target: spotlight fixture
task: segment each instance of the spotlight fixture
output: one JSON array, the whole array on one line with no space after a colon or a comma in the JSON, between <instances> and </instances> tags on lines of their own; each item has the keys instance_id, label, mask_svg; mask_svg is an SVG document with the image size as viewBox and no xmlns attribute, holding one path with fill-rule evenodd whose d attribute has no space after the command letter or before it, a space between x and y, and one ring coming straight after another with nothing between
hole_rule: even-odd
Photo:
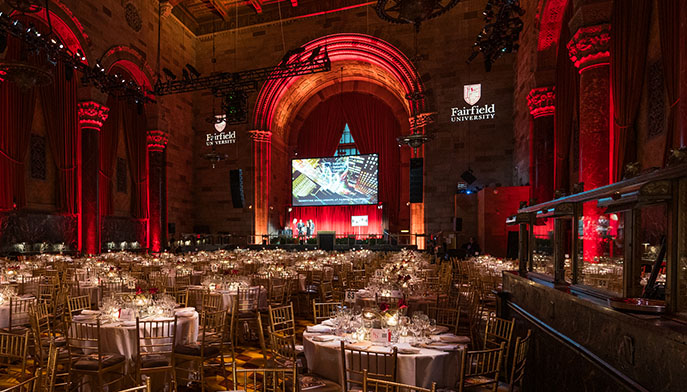
<instances>
[{"instance_id":1,"label":"spotlight fixture","mask_svg":"<svg viewBox=\"0 0 687 392\"><path fill-rule=\"evenodd\" d=\"M213 145L211 152L207 153L203 155L203 158L211 162L213 170L215 167L216 169L216 164L228 158L228 155L226 154L217 153L214 146Z\"/></svg>"},{"instance_id":2,"label":"spotlight fixture","mask_svg":"<svg viewBox=\"0 0 687 392\"><path fill-rule=\"evenodd\" d=\"M196 68L189 64L186 64L186 67L190 73L194 78L199 78L201 74Z\"/></svg>"},{"instance_id":3,"label":"spotlight fixture","mask_svg":"<svg viewBox=\"0 0 687 392\"><path fill-rule=\"evenodd\" d=\"M520 17L526 12L520 7L519 0L488 0L483 13L485 22L484 26L473 45L471 54L467 60L468 64L472 62L481 52L484 56L485 62L485 69L488 73L491 70L492 64L504 54L517 52L519 48L519 35L523 28L523 22Z\"/></svg>"},{"instance_id":4,"label":"spotlight fixture","mask_svg":"<svg viewBox=\"0 0 687 392\"><path fill-rule=\"evenodd\" d=\"M177 78L177 77L172 71L167 68L162 68L163 73L165 74L168 79L172 80L176 80Z\"/></svg>"},{"instance_id":5,"label":"spotlight fixture","mask_svg":"<svg viewBox=\"0 0 687 392\"><path fill-rule=\"evenodd\" d=\"M281 61L281 62L277 65L283 68L287 65L291 58L295 56L304 52L306 48L301 46L296 48L291 49L285 53Z\"/></svg>"},{"instance_id":6,"label":"spotlight fixture","mask_svg":"<svg viewBox=\"0 0 687 392\"><path fill-rule=\"evenodd\" d=\"M22 42L27 51L21 56L39 56L50 59L49 63L62 62L67 70L66 78L70 78L69 72L79 71L81 75L81 82L85 85L90 84L104 92L118 98L137 100L141 102L147 102L152 101L134 81L126 81L122 83L121 79L108 74L101 68L87 66L85 54L79 49L75 53L61 43L50 33L43 35L31 24L27 28L12 16L0 11L0 38L10 34ZM30 64L25 59L18 61L0 61L0 74L4 80L16 82L19 86L30 87L52 83L52 72L47 68L37 67ZM31 4L36 5L38 1L22 0L15 0L7 3L19 10L28 8Z\"/></svg>"},{"instance_id":7,"label":"spotlight fixture","mask_svg":"<svg viewBox=\"0 0 687 392\"><path fill-rule=\"evenodd\" d=\"M388 22L396 24L413 24L418 32L422 22L435 18L447 12L458 4L460 0L378 0L375 9L379 17Z\"/></svg>"}]
</instances>

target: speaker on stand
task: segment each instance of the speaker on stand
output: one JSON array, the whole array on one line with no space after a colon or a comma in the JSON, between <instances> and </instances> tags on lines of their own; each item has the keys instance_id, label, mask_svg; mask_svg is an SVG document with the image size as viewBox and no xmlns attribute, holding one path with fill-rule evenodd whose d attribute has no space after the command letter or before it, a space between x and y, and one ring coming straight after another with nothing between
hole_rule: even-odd
<instances>
[{"instance_id":1,"label":"speaker on stand","mask_svg":"<svg viewBox=\"0 0 687 392\"><path fill-rule=\"evenodd\" d=\"M243 186L242 169L234 169L230 171L230 181L232 201L233 208L244 208L244 195Z\"/></svg>"},{"instance_id":2,"label":"speaker on stand","mask_svg":"<svg viewBox=\"0 0 687 392\"><path fill-rule=\"evenodd\" d=\"M409 184L410 182L409 201L411 203L423 203L423 158L411 158L410 161Z\"/></svg>"}]
</instances>

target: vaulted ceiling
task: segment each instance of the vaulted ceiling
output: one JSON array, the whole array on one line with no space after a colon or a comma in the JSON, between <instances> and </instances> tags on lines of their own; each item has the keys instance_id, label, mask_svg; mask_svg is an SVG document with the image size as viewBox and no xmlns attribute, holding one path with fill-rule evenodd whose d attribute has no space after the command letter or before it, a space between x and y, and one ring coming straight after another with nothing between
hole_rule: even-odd
<instances>
[{"instance_id":1,"label":"vaulted ceiling","mask_svg":"<svg viewBox=\"0 0 687 392\"><path fill-rule=\"evenodd\" d=\"M169 0L174 7L172 13L193 32L197 35L209 34L215 31L227 30L236 28L238 18L238 28L257 25L266 25L283 20L289 20L327 13L376 3L376 1L366 0Z\"/></svg>"}]
</instances>

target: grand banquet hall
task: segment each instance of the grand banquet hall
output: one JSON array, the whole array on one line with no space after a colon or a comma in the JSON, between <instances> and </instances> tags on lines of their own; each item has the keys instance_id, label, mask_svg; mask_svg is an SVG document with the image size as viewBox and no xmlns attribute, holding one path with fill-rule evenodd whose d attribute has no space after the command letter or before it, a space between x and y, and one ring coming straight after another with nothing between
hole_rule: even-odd
<instances>
[{"instance_id":1,"label":"grand banquet hall","mask_svg":"<svg viewBox=\"0 0 687 392\"><path fill-rule=\"evenodd\" d=\"M673 0L0 0L0 392L104 391L379 392L492 391L687 391L687 42L687 1Z\"/></svg>"}]
</instances>

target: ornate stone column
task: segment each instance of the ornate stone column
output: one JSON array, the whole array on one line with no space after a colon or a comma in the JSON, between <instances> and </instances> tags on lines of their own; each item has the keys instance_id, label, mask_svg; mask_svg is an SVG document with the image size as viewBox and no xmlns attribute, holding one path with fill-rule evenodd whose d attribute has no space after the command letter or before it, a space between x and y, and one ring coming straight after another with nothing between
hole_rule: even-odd
<instances>
[{"instance_id":1,"label":"ornate stone column","mask_svg":"<svg viewBox=\"0 0 687 392\"><path fill-rule=\"evenodd\" d=\"M100 254L100 234L101 228L99 218L99 188L98 184L99 172L99 134L103 124L108 119L109 108L94 101L83 101L78 104L78 115L81 134L81 209L81 253L86 254Z\"/></svg>"},{"instance_id":2,"label":"ornate stone column","mask_svg":"<svg viewBox=\"0 0 687 392\"><path fill-rule=\"evenodd\" d=\"M269 202L269 183L271 159L271 146L272 132L260 130L248 131L253 141L254 163L254 228L255 242L260 243L262 239L262 235L268 234Z\"/></svg>"},{"instance_id":3,"label":"ornate stone column","mask_svg":"<svg viewBox=\"0 0 687 392\"><path fill-rule=\"evenodd\" d=\"M530 198L539 203L553 199L554 183L554 119L555 97L554 87L540 87L531 90L528 96L528 105L532 118L530 124L530 164L529 168L530 184Z\"/></svg>"},{"instance_id":4,"label":"ornate stone column","mask_svg":"<svg viewBox=\"0 0 687 392\"><path fill-rule=\"evenodd\" d=\"M149 164L148 170L149 182L149 199L148 248L155 253L162 251L167 242L166 217L166 155L165 151L168 140L168 136L166 132L159 130L149 130L147 134L147 140Z\"/></svg>"},{"instance_id":5,"label":"ornate stone column","mask_svg":"<svg viewBox=\"0 0 687 392\"><path fill-rule=\"evenodd\" d=\"M569 56L580 72L579 105L579 177L586 190L597 188L609 183L610 151L610 48L610 24L600 24L579 28L568 44ZM594 258L601 255L599 234L596 228L601 212L597 207L588 203L583 208L584 222L583 256L585 261L594 261Z\"/></svg>"}]
</instances>

